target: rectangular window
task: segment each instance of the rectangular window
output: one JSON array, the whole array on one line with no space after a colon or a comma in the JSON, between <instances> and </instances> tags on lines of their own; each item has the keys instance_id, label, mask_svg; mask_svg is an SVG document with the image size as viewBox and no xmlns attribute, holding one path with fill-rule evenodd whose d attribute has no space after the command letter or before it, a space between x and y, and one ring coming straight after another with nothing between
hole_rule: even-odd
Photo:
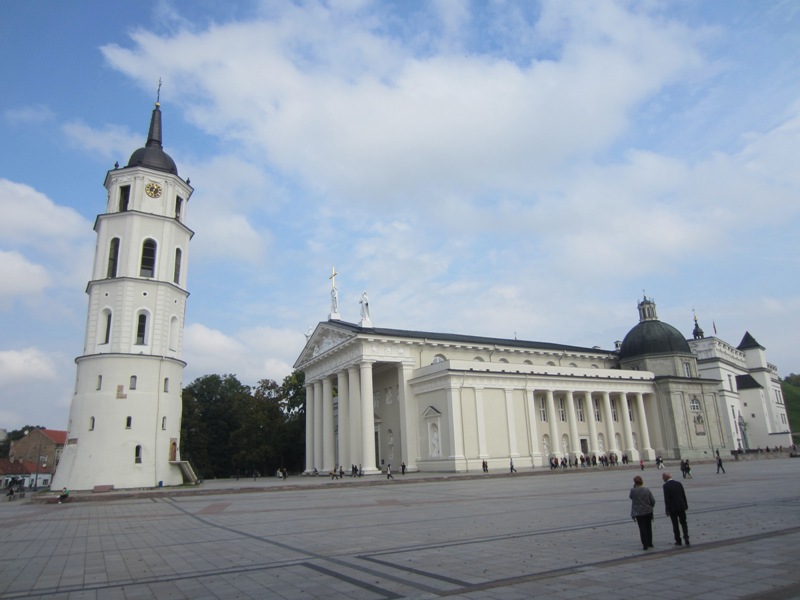
<instances>
[{"instance_id":1,"label":"rectangular window","mask_svg":"<svg viewBox=\"0 0 800 600\"><path fill-rule=\"evenodd\" d=\"M630 422L631 421L632 423L634 421L634 417L630 400L626 398L627 408Z\"/></svg>"},{"instance_id":2,"label":"rectangular window","mask_svg":"<svg viewBox=\"0 0 800 600\"><path fill-rule=\"evenodd\" d=\"M137 376L134 375L130 377L130 382L129 389L132 390L136 390L137 382Z\"/></svg>"},{"instance_id":3,"label":"rectangular window","mask_svg":"<svg viewBox=\"0 0 800 600\"><path fill-rule=\"evenodd\" d=\"M683 363L683 364L685 376L688 378L692 376L691 373L691 368L690 363L686 362Z\"/></svg>"},{"instance_id":4,"label":"rectangular window","mask_svg":"<svg viewBox=\"0 0 800 600\"><path fill-rule=\"evenodd\" d=\"M540 421L545 422L547 421L547 416L546 403L545 398L540 398L539 403Z\"/></svg>"},{"instance_id":5,"label":"rectangular window","mask_svg":"<svg viewBox=\"0 0 800 600\"><path fill-rule=\"evenodd\" d=\"M103 344L108 344L110 340L111 327L112 323L112 314L109 310L107 313L106 311L106 316L105 331Z\"/></svg>"},{"instance_id":6,"label":"rectangular window","mask_svg":"<svg viewBox=\"0 0 800 600\"><path fill-rule=\"evenodd\" d=\"M601 422L602 420L601 416L601 412L598 400L593 398L592 402L595 419L597 422Z\"/></svg>"},{"instance_id":7,"label":"rectangular window","mask_svg":"<svg viewBox=\"0 0 800 600\"><path fill-rule=\"evenodd\" d=\"M102 386L102 375L98 375L97 384L96 390L101 390Z\"/></svg>"},{"instance_id":8,"label":"rectangular window","mask_svg":"<svg viewBox=\"0 0 800 600\"><path fill-rule=\"evenodd\" d=\"M124 186L120 186L119 191L119 212L123 212L127 211L129 207L130 192L130 188L129 184Z\"/></svg>"},{"instance_id":9,"label":"rectangular window","mask_svg":"<svg viewBox=\"0 0 800 600\"><path fill-rule=\"evenodd\" d=\"M182 251L179 247L175 252L174 275L173 280L176 285L180 284L181 263L182 259Z\"/></svg>"},{"instance_id":10,"label":"rectangular window","mask_svg":"<svg viewBox=\"0 0 800 600\"><path fill-rule=\"evenodd\" d=\"M163 389L165 393L168 393L169 391L169 378L165 378L164 380L164 384Z\"/></svg>"},{"instance_id":11,"label":"rectangular window","mask_svg":"<svg viewBox=\"0 0 800 600\"><path fill-rule=\"evenodd\" d=\"M137 330L136 345L145 345L146 341L147 318L145 314L140 314L138 317Z\"/></svg>"},{"instance_id":12,"label":"rectangular window","mask_svg":"<svg viewBox=\"0 0 800 600\"><path fill-rule=\"evenodd\" d=\"M176 199L175 206L175 218L179 220L181 219L181 215L183 199L181 197L177 197Z\"/></svg>"},{"instance_id":13,"label":"rectangular window","mask_svg":"<svg viewBox=\"0 0 800 600\"><path fill-rule=\"evenodd\" d=\"M132 418L133 417L129 416L127 417L126 418L126 429L131 429L132 427Z\"/></svg>"}]
</instances>

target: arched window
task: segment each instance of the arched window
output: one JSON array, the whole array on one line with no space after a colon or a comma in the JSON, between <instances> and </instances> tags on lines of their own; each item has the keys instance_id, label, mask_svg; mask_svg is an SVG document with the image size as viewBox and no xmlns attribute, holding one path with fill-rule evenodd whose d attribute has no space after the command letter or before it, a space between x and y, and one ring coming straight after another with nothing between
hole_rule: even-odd
<instances>
[{"instance_id":1,"label":"arched window","mask_svg":"<svg viewBox=\"0 0 800 600\"><path fill-rule=\"evenodd\" d=\"M129 389L132 390L136 390L137 382L137 376L133 374L130 378L130 382Z\"/></svg>"},{"instance_id":2,"label":"arched window","mask_svg":"<svg viewBox=\"0 0 800 600\"><path fill-rule=\"evenodd\" d=\"M165 415L163 418L162 416L162 426L161 424L162 430L166 430L166 426L167 418Z\"/></svg>"},{"instance_id":3,"label":"arched window","mask_svg":"<svg viewBox=\"0 0 800 600\"><path fill-rule=\"evenodd\" d=\"M180 221L182 208L183 200L180 196L176 197L175 208L175 218L179 220Z\"/></svg>"},{"instance_id":4,"label":"arched window","mask_svg":"<svg viewBox=\"0 0 800 600\"><path fill-rule=\"evenodd\" d=\"M96 390L101 390L102 386L102 375L98 375L97 384Z\"/></svg>"},{"instance_id":5,"label":"arched window","mask_svg":"<svg viewBox=\"0 0 800 600\"><path fill-rule=\"evenodd\" d=\"M138 314L137 321L136 345L147 345L147 313L142 312Z\"/></svg>"},{"instance_id":6,"label":"arched window","mask_svg":"<svg viewBox=\"0 0 800 600\"><path fill-rule=\"evenodd\" d=\"M164 381L163 389L165 393L168 393L170 388L170 383L169 378L165 378Z\"/></svg>"},{"instance_id":7,"label":"arched window","mask_svg":"<svg viewBox=\"0 0 800 600\"><path fill-rule=\"evenodd\" d=\"M182 259L182 251L180 248L176 248L175 255L174 271L174 275L173 279L175 284L179 285L180 283L181 263Z\"/></svg>"},{"instance_id":8,"label":"arched window","mask_svg":"<svg viewBox=\"0 0 800 600\"><path fill-rule=\"evenodd\" d=\"M117 275L118 260L119 256L120 238L114 238L110 241L107 274L107 278L115 278Z\"/></svg>"},{"instance_id":9,"label":"arched window","mask_svg":"<svg viewBox=\"0 0 800 600\"><path fill-rule=\"evenodd\" d=\"M178 334L178 318L174 315L170 320L169 336L168 345L169 349L175 351L177 350Z\"/></svg>"},{"instance_id":10,"label":"arched window","mask_svg":"<svg viewBox=\"0 0 800 600\"><path fill-rule=\"evenodd\" d=\"M445 356L441 354L436 354L438 355L435 355L431 363L432 364L437 364L443 362L447 360Z\"/></svg>"},{"instance_id":11,"label":"arched window","mask_svg":"<svg viewBox=\"0 0 800 600\"><path fill-rule=\"evenodd\" d=\"M148 239L143 242L142 251L140 273L140 277L154 277L156 258L157 245L155 241L156 240Z\"/></svg>"},{"instance_id":12,"label":"arched window","mask_svg":"<svg viewBox=\"0 0 800 600\"><path fill-rule=\"evenodd\" d=\"M697 397L698 396L692 396L690 402L690 410L694 411L695 412L699 412L701 409L700 403Z\"/></svg>"},{"instance_id":13,"label":"arched window","mask_svg":"<svg viewBox=\"0 0 800 600\"><path fill-rule=\"evenodd\" d=\"M142 463L142 447L141 445L137 445L135 449L135 463L140 464Z\"/></svg>"},{"instance_id":14,"label":"arched window","mask_svg":"<svg viewBox=\"0 0 800 600\"><path fill-rule=\"evenodd\" d=\"M110 309L104 309L103 313L105 323L104 324L104 331L101 344L108 344L110 340L111 331L112 323L112 313Z\"/></svg>"},{"instance_id":15,"label":"arched window","mask_svg":"<svg viewBox=\"0 0 800 600\"><path fill-rule=\"evenodd\" d=\"M498 362L500 363L509 364L509 361L505 358L501 358Z\"/></svg>"},{"instance_id":16,"label":"arched window","mask_svg":"<svg viewBox=\"0 0 800 600\"><path fill-rule=\"evenodd\" d=\"M127 416L126 419L126 429L131 429L132 427L132 418L131 416Z\"/></svg>"}]
</instances>

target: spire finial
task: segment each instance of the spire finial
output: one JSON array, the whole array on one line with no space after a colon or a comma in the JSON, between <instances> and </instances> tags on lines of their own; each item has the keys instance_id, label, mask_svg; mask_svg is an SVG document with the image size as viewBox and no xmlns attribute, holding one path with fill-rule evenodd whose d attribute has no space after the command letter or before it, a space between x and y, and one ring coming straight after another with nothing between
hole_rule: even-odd
<instances>
[{"instance_id":1,"label":"spire finial","mask_svg":"<svg viewBox=\"0 0 800 600\"><path fill-rule=\"evenodd\" d=\"M159 79L157 91L157 97L156 106L160 106L160 92L162 84L162 80L160 77Z\"/></svg>"}]
</instances>

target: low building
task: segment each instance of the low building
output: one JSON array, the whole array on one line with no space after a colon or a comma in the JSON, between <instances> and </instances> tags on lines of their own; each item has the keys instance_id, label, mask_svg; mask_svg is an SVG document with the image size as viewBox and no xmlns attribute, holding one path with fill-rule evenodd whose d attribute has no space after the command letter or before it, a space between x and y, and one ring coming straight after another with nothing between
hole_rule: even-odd
<instances>
[{"instance_id":1,"label":"low building","mask_svg":"<svg viewBox=\"0 0 800 600\"><path fill-rule=\"evenodd\" d=\"M781 397L772 393L778 370L766 362L763 349L747 333L731 365L713 356L713 348L729 347L715 338L686 339L677 329L657 319L655 301L645 298L638 305L640 321L613 351L551 343L372 327L365 301L359 325L340 321L337 310L311 334L295 366L306 374L306 470L330 471L338 465L359 465L366 475L403 463L409 471L478 471L485 462L490 468L539 467L558 457L570 460L614 455L634 461L667 458L701 459L747 447L791 445L791 437ZM724 387L731 381L744 387L731 392ZM738 377L722 377L722 364ZM743 421L748 435L741 435Z\"/></svg>"},{"instance_id":2,"label":"low building","mask_svg":"<svg viewBox=\"0 0 800 600\"><path fill-rule=\"evenodd\" d=\"M9 453L9 459L14 462L25 461L31 465L30 476L30 487L45 487L50 485L66 441L67 431L44 429L31 429L23 438L11 442Z\"/></svg>"}]
</instances>

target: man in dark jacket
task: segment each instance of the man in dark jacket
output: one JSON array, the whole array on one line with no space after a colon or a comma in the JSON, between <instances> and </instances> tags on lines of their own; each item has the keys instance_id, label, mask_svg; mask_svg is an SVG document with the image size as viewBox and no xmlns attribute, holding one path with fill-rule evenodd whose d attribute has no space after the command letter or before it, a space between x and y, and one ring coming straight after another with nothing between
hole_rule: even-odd
<instances>
[{"instance_id":1,"label":"man in dark jacket","mask_svg":"<svg viewBox=\"0 0 800 600\"><path fill-rule=\"evenodd\" d=\"M671 518L676 546L682 546L681 535L681 528L683 533L683 542L688 546L690 546L686 516L688 504L683 486L680 482L673 480L670 473L666 472L661 476L664 482L663 489L666 514Z\"/></svg>"}]
</instances>

